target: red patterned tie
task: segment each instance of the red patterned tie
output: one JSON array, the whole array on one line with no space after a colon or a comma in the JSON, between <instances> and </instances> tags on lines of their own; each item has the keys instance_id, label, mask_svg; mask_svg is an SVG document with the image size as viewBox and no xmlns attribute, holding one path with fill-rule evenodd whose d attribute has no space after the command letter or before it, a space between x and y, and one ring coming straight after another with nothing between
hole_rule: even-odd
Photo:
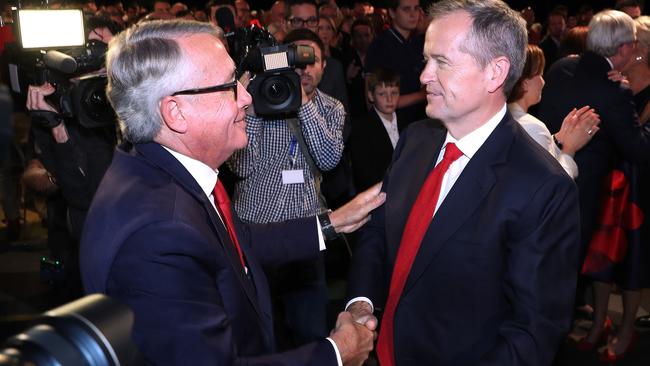
<instances>
[{"instance_id":1,"label":"red patterned tie","mask_svg":"<svg viewBox=\"0 0 650 366\"><path fill-rule=\"evenodd\" d=\"M231 240L234 244L243 268L245 268L245 264L243 254L240 247L236 234L233 221L231 209L231 203L227 193L224 188L221 182L217 180L213 193L217 209L226 227Z\"/></svg>"},{"instance_id":2,"label":"red patterned tie","mask_svg":"<svg viewBox=\"0 0 650 366\"><path fill-rule=\"evenodd\" d=\"M403 234L392 274L388 298L382 320L377 346L377 353L381 366L395 366L393 335L394 337L394 317L396 308L406 281L414 260L434 213L444 175L453 162L463 155L454 143L447 143L445 150L444 157L428 176L418 195L409 215Z\"/></svg>"}]
</instances>

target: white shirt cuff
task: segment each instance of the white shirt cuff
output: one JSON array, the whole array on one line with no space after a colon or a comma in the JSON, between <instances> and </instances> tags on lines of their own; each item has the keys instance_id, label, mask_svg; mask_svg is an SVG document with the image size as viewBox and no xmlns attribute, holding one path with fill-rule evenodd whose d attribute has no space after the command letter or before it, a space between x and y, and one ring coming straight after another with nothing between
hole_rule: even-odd
<instances>
[{"instance_id":1,"label":"white shirt cuff","mask_svg":"<svg viewBox=\"0 0 650 366\"><path fill-rule=\"evenodd\" d=\"M343 366L342 360L340 354L338 347L334 341L329 337L325 338L331 343L334 349L336 355L338 366Z\"/></svg>"},{"instance_id":2,"label":"white shirt cuff","mask_svg":"<svg viewBox=\"0 0 650 366\"><path fill-rule=\"evenodd\" d=\"M320 251L322 251L326 250L326 246L324 238L322 232L322 228L320 223L317 216L316 218L317 228L318 232L319 248Z\"/></svg>"},{"instance_id":3,"label":"white shirt cuff","mask_svg":"<svg viewBox=\"0 0 650 366\"><path fill-rule=\"evenodd\" d=\"M355 302L359 301L363 301L369 304L371 308L371 312L375 313L374 312L374 306L372 302L369 298L365 297L356 297L347 302L345 309L346 311L350 305Z\"/></svg>"}]
</instances>

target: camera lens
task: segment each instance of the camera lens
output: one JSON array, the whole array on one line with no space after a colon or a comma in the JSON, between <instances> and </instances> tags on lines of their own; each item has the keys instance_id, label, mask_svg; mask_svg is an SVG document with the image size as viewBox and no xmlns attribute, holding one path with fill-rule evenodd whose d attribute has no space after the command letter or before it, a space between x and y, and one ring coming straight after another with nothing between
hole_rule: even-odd
<instances>
[{"instance_id":1,"label":"camera lens","mask_svg":"<svg viewBox=\"0 0 650 366\"><path fill-rule=\"evenodd\" d=\"M262 93L266 98L269 104L276 105L281 105L287 102L291 95L291 85L287 79L280 75L266 79L262 86Z\"/></svg>"}]
</instances>

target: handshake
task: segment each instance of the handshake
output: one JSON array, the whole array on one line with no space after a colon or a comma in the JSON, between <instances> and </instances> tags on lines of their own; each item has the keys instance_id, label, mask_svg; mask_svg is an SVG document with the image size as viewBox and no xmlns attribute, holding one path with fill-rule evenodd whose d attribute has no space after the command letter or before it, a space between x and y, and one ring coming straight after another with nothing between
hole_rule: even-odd
<instances>
[{"instance_id":1,"label":"handshake","mask_svg":"<svg viewBox=\"0 0 650 366\"><path fill-rule=\"evenodd\" d=\"M373 348L373 343L376 338L376 330L378 322L372 313L372 309L370 304L362 301L357 301L350 305L346 311L339 313L335 327L330 334L330 338L335 342L338 348L342 361L344 365L362 365L368 357L369 353Z\"/></svg>"}]
</instances>

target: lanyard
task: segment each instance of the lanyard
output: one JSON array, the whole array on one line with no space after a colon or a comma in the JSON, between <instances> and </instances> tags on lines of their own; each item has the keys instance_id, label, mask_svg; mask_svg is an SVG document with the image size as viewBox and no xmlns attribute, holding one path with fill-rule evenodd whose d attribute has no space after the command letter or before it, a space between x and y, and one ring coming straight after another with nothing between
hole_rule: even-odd
<instances>
[{"instance_id":1,"label":"lanyard","mask_svg":"<svg viewBox=\"0 0 650 366\"><path fill-rule=\"evenodd\" d=\"M289 151L291 168L293 168L295 165L297 157L297 140L295 136L292 136L291 140L290 145Z\"/></svg>"}]
</instances>

